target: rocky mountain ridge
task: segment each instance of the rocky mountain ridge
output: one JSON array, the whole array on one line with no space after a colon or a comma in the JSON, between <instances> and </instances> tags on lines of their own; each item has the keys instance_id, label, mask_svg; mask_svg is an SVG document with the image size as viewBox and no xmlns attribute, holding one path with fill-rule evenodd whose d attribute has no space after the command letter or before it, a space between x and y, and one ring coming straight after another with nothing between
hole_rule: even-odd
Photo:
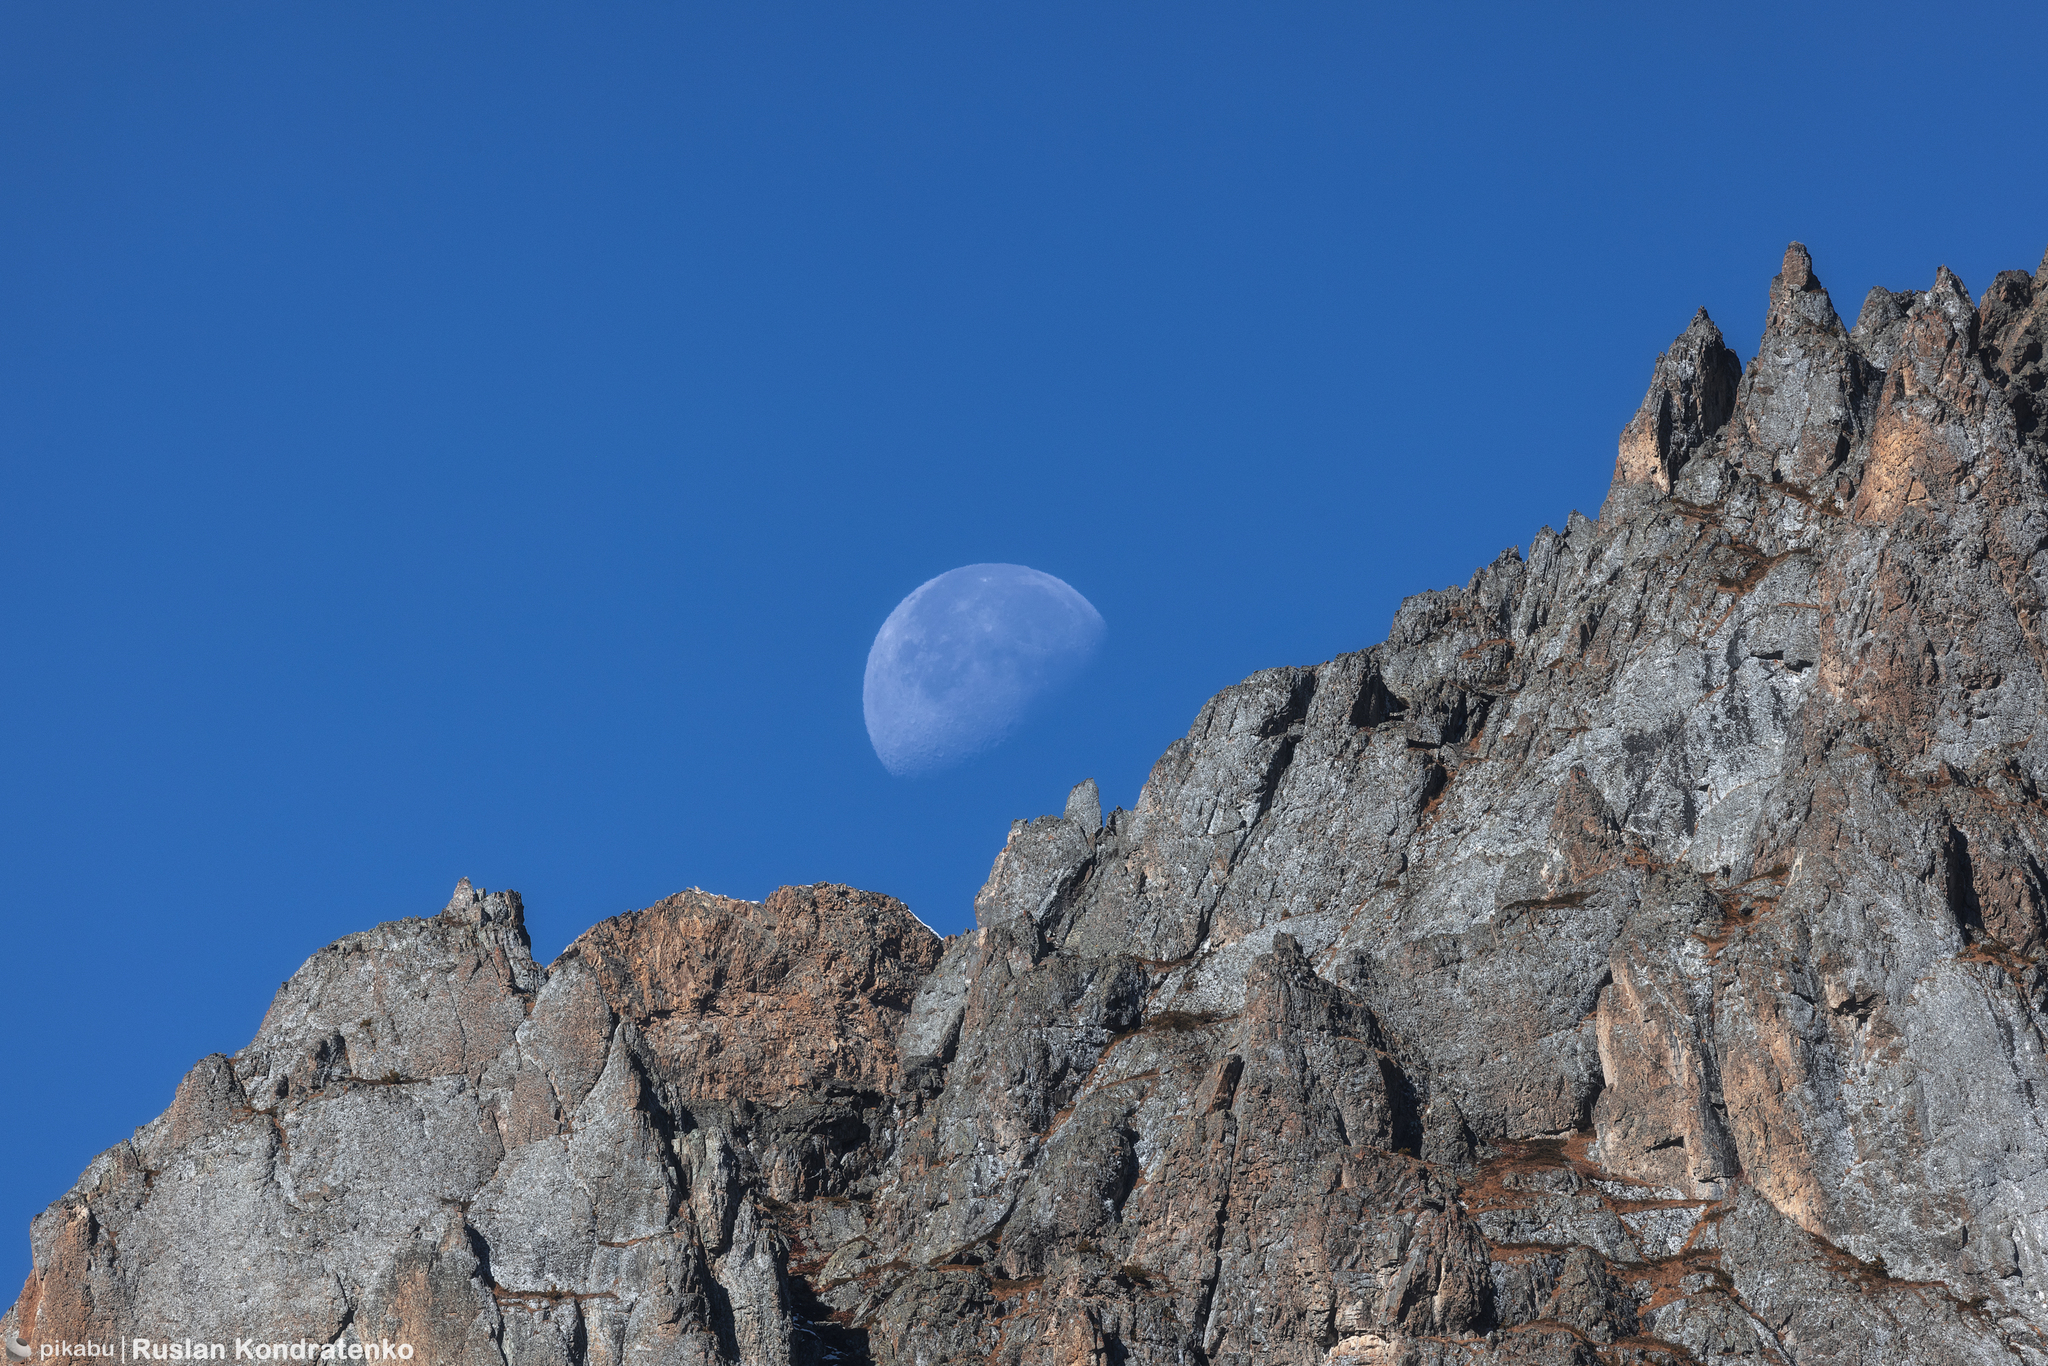
<instances>
[{"instance_id":1,"label":"rocky mountain ridge","mask_svg":"<svg viewBox=\"0 0 2048 1366\"><path fill-rule=\"evenodd\" d=\"M544 970L531 959L517 896L462 886L439 916L392 922L322 949L285 985L248 1048L198 1064L166 1114L105 1154L31 1228L35 1271L1 1327L41 1342L133 1336L411 1342L431 1362L638 1363L1623 1363L2048 1362L2048 1064L2044 1064L2044 584L2048 568L2048 273L2004 272L1977 302L1946 269L1927 292L1873 291L1846 327L1797 243L1774 281L1759 353L1743 366L1702 311L1657 362L1603 508L1483 567L1465 588L1409 598L1384 644L1313 668L1270 669L1215 697L1155 767L1134 810L1103 815L1089 783L1056 815L1015 826L976 902L976 930L941 941L890 898L830 885L783 889L758 905L691 892L594 927Z\"/></svg>"}]
</instances>

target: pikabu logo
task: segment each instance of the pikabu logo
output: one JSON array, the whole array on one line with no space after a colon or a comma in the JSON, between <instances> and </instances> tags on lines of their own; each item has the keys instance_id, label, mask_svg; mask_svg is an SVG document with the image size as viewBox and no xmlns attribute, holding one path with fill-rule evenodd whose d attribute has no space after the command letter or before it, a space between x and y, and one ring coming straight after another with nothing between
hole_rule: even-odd
<instances>
[{"instance_id":1,"label":"pikabu logo","mask_svg":"<svg viewBox=\"0 0 2048 1366\"><path fill-rule=\"evenodd\" d=\"M73 1358L93 1358L116 1359L120 1354L119 1344L112 1342L80 1341L76 1342L45 1342L34 1348L23 1342L17 1332L9 1336L6 1342L7 1353L10 1363L21 1363L29 1361L32 1355L44 1362Z\"/></svg>"}]
</instances>

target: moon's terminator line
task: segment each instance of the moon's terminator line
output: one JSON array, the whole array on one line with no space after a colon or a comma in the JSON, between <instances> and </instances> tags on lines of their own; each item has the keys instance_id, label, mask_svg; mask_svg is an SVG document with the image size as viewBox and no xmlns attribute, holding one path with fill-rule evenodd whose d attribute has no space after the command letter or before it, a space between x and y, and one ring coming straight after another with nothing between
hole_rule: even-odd
<instances>
[{"instance_id":1,"label":"moon's terminator line","mask_svg":"<svg viewBox=\"0 0 2048 1366\"><path fill-rule=\"evenodd\" d=\"M1088 600L1062 580L1029 567L1009 564L975 564L952 570L919 586L892 611L875 638L867 661L863 694L866 725L876 753L890 773L905 776L949 766L1001 742L1020 721L1034 700L1071 679L1092 657L1106 630L1102 617Z\"/></svg>"}]
</instances>

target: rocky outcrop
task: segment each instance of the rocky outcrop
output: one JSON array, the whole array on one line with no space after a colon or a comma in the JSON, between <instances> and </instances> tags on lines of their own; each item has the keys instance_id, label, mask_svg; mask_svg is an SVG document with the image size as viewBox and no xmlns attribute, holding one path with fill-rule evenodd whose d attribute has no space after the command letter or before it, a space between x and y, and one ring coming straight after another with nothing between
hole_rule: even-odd
<instances>
[{"instance_id":1,"label":"rocky outcrop","mask_svg":"<svg viewBox=\"0 0 2048 1366\"><path fill-rule=\"evenodd\" d=\"M1009 834L964 934L941 941L890 899L834 886L784 889L759 905L692 893L595 927L544 971L529 956L517 897L463 887L438 917L390 923L322 950L284 988L249 1048L199 1063L164 1116L100 1158L32 1227L36 1271L3 1326L40 1342L128 1337L414 1343L434 1361L1022 1363L1763 1363L2048 1361L2048 1014L2043 585L2048 569L2048 274L2003 273L1977 304L1946 270L1926 292L1873 291L1847 329L1798 245L1772 285L1765 338L1745 368L1702 313L1657 362L1602 510L1402 607L1385 644L1314 667L1269 670L1215 697L1157 764L1134 810L1102 813L1093 785Z\"/></svg>"}]
</instances>

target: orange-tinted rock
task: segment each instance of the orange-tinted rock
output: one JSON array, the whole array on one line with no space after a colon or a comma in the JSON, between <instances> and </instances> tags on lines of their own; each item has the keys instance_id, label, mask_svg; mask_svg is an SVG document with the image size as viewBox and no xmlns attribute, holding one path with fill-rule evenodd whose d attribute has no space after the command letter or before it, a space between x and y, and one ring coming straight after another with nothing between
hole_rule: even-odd
<instances>
[{"instance_id":1,"label":"orange-tinted rock","mask_svg":"<svg viewBox=\"0 0 2048 1366\"><path fill-rule=\"evenodd\" d=\"M713 1101L778 1106L800 1095L834 1092L891 1093L900 1079L895 1036L923 977L939 960L942 942L893 899L833 884L781 888L759 905L692 891L596 926L565 950L589 968L612 1012L635 1023L684 1102Z\"/></svg>"},{"instance_id":2,"label":"orange-tinted rock","mask_svg":"<svg viewBox=\"0 0 2048 1366\"><path fill-rule=\"evenodd\" d=\"M1718 434L1734 409L1741 364L1728 348L1703 307L1666 353L1658 358L1648 395L1620 438L1615 477L1617 484L1649 483L1667 494L1677 473Z\"/></svg>"}]
</instances>

